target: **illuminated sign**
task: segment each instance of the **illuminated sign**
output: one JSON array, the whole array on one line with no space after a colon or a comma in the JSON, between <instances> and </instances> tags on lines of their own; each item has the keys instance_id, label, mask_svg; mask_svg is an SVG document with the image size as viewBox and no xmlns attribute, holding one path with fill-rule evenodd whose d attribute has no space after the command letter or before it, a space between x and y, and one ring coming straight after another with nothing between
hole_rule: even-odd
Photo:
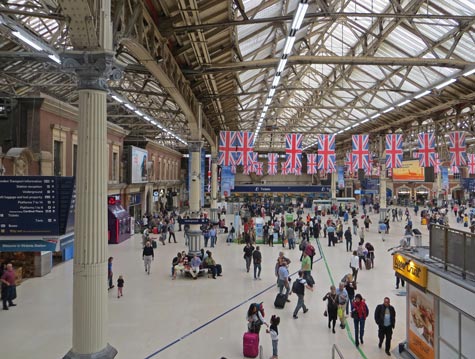
<instances>
[{"instance_id":1,"label":"illuminated sign","mask_svg":"<svg viewBox=\"0 0 475 359\"><path fill-rule=\"evenodd\" d=\"M393 181L405 181L403 182L412 181L425 181L424 172L424 168L419 166L419 160L412 160L408 161L402 161L402 168L392 168L392 177Z\"/></svg>"},{"instance_id":2,"label":"illuminated sign","mask_svg":"<svg viewBox=\"0 0 475 359\"><path fill-rule=\"evenodd\" d=\"M407 258L400 254L395 254L393 257L393 269L402 276L412 282L424 288L428 287L427 286L427 268L411 259Z\"/></svg>"}]
</instances>

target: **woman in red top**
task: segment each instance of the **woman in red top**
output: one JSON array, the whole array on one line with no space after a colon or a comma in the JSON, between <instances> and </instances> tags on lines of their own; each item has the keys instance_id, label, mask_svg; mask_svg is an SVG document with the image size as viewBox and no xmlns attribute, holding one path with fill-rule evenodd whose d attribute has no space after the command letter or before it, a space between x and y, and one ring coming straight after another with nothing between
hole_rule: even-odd
<instances>
[{"instance_id":1,"label":"woman in red top","mask_svg":"<svg viewBox=\"0 0 475 359\"><path fill-rule=\"evenodd\" d=\"M351 313L351 317L353 318L355 330L355 345L358 347L360 343L362 344L364 343L363 339L364 333L365 321L368 315L369 311L367 306L364 300L360 294L356 294L353 303L353 308Z\"/></svg>"}]
</instances>

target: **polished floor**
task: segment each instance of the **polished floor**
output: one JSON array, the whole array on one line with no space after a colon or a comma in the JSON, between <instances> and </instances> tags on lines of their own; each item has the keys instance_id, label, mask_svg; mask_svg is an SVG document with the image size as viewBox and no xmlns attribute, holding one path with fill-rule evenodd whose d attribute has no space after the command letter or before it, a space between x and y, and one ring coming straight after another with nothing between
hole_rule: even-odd
<instances>
[{"instance_id":1,"label":"polished floor","mask_svg":"<svg viewBox=\"0 0 475 359\"><path fill-rule=\"evenodd\" d=\"M281 317L279 348L279 358L330 358L333 344L337 345L345 359L360 358L374 359L387 357L383 349L378 349L377 329L373 317L374 308L388 295L397 312L396 326L392 344L393 350L405 337L405 298L395 287L395 278L389 248L397 246L402 235L404 222L391 222L390 234L384 243L377 231L378 214L370 214L373 222L366 237L376 248L375 268L369 271L361 270L358 276L358 292L366 299L370 312L366 325L364 342L359 351L353 344L353 326L351 322L345 331L337 327L337 334L332 334L323 315L326 304L322 299L332 282L337 283L349 270L349 255L342 244L329 248L324 238L315 257L313 275L317 282L314 292L307 291L305 298L309 311L305 315L300 311L298 319L293 319L292 314L296 301L295 295L283 310L274 309L273 302L277 289L275 285L274 264L281 246L261 246L263 257L262 280L254 280L251 273L246 273L241 244L225 244L225 234L221 234L213 254L217 262L223 265L223 276L216 279L202 277L194 281L181 276L171 281L170 268L172 258L178 251L185 250L183 232L177 232L178 243L158 247L150 276L146 275L141 258L141 241L138 235L119 245L109 245L109 252L114 258L115 281L120 274L125 278L124 296L118 299L116 289L109 291L109 343L118 350L118 359L155 358L172 359L189 357L196 359L242 358L242 336L246 328L246 312L251 301L264 302L267 320L275 313ZM0 357L11 359L36 358L60 358L71 348L72 288L72 261L57 266L46 277L29 279L18 287L17 307L7 311L0 311ZM292 273L299 269L300 251L283 249L292 262L290 269ZM264 359L271 356L271 338L261 330L261 341ZM424 245L428 245L428 230L415 221L414 227L422 229ZM462 225L456 224L451 215L451 226L463 229Z\"/></svg>"}]
</instances>

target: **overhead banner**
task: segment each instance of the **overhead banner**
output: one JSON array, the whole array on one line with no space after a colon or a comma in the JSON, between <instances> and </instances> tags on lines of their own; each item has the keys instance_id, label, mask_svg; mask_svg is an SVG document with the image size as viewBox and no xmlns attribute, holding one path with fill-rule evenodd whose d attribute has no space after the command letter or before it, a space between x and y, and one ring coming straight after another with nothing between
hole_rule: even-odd
<instances>
[{"instance_id":1,"label":"overhead banner","mask_svg":"<svg viewBox=\"0 0 475 359\"><path fill-rule=\"evenodd\" d=\"M412 285L408 285L408 308L407 313L408 317L408 348L417 358L424 359L434 359L434 342L435 324L437 321L437 314L434 310L434 298L432 295L423 292Z\"/></svg>"},{"instance_id":2,"label":"overhead banner","mask_svg":"<svg viewBox=\"0 0 475 359\"><path fill-rule=\"evenodd\" d=\"M345 188L344 171L344 166L337 166L338 182L338 187L339 189L343 189Z\"/></svg>"},{"instance_id":3,"label":"overhead banner","mask_svg":"<svg viewBox=\"0 0 475 359\"><path fill-rule=\"evenodd\" d=\"M441 170L442 188L446 190L450 189L449 188L448 168L449 167L442 167L440 168Z\"/></svg>"},{"instance_id":4,"label":"overhead banner","mask_svg":"<svg viewBox=\"0 0 475 359\"><path fill-rule=\"evenodd\" d=\"M392 168L392 175L393 181L405 181L403 182L412 181L417 181L424 182L425 179L424 174L424 168L419 165L419 160L412 160L408 161L402 161L402 168Z\"/></svg>"},{"instance_id":5,"label":"overhead banner","mask_svg":"<svg viewBox=\"0 0 475 359\"><path fill-rule=\"evenodd\" d=\"M148 151L134 146L130 146L131 165L130 166L130 183L144 183L148 182L147 175L147 165Z\"/></svg>"},{"instance_id":6,"label":"overhead banner","mask_svg":"<svg viewBox=\"0 0 475 359\"><path fill-rule=\"evenodd\" d=\"M234 180L235 176L231 171L231 166L223 166L221 172L221 195L222 197L226 197L230 196L231 192L231 191L234 187Z\"/></svg>"}]
</instances>

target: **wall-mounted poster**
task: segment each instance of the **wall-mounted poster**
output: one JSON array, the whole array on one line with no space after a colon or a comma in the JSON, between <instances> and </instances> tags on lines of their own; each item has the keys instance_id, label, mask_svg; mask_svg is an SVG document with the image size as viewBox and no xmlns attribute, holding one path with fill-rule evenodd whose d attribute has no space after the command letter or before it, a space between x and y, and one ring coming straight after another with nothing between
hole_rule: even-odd
<instances>
[{"instance_id":1,"label":"wall-mounted poster","mask_svg":"<svg viewBox=\"0 0 475 359\"><path fill-rule=\"evenodd\" d=\"M410 351L416 355L420 359L434 359L434 339L436 316L434 309L434 298L432 295L425 293L410 284L408 287L408 308L407 312L409 317L408 320L408 346Z\"/></svg>"},{"instance_id":2,"label":"wall-mounted poster","mask_svg":"<svg viewBox=\"0 0 475 359\"><path fill-rule=\"evenodd\" d=\"M130 146L131 162L131 166L130 170L131 172L130 178L132 183L143 183L147 182L147 168L148 154L147 150L142 149L134 146Z\"/></svg>"},{"instance_id":3,"label":"wall-mounted poster","mask_svg":"<svg viewBox=\"0 0 475 359\"><path fill-rule=\"evenodd\" d=\"M408 161L402 161L402 168L392 168L392 175L393 181L419 181L423 182L425 180L424 173L424 168L419 166L419 160L412 160Z\"/></svg>"}]
</instances>

